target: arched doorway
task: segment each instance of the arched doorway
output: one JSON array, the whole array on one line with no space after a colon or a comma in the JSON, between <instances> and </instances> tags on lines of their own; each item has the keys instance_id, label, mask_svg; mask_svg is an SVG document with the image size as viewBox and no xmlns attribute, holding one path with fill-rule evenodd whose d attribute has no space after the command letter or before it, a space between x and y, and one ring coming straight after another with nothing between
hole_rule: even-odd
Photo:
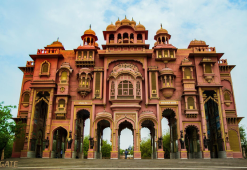
<instances>
[{"instance_id":1,"label":"arched doorway","mask_svg":"<svg viewBox=\"0 0 247 170\"><path fill-rule=\"evenodd\" d=\"M165 109L162 113L162 117L163 117L167 119L170 132L170 154L170 159L174 159L179 158L178 147L178 142L177 125L177 119L175 118L176 116L175 112L171 109ZM169 151L165 150L164 153L165 151L165 156L163 157L167 158L168 157L168 153L166 152L169 152Z\"/></svg>"},{"instance_id":2,"label":"arched doorway","mask_svg":"<svg viewBox=\"0 0 247 170\"><path fill-rule=\"evenodd\" d=\"M156 150L155 133L155 126L153 122L154 121L148 120L144 120L141 124L142 130L141 128L141 144L140 148L142 156L142 160L143 159L147 158L156 159ZM142 146L143 144L142 142L145 142L145 145L147 144L151 144L148 146ZM144 137L143 134L147 134L148 133L149 131L149 133L148 137ZM145 156L144 154L145 152Z\"/></svg>"},{"instance_id":3,"label":"arched doorway","mask_svg":"<svg viewBox=\"0 0 247 170\"><path fill-rule=\"evenodd\" d=\"M118 135L118 159L120 159L120 147L123 150L128 149L130 151L132 150L134 153L134 129L132 124L126 120L124 121L119 124ZM122 137L121 135L122 133Z\"/></svg>"},{"instance_id":4,"label":"arched doorway","mask_svg":"<svg viewBox=\"0 0 247 170\"><path fill-rule=\"evenodd\" d=\"M217 94L215 91L211 90L212 91L205 91L204 90L203 95L206 96L204 102L205 113L207 124L207 135L208 137L207 144L210 151L211 158L218 158L225 154L221 154L219 153L223 151L223 141L221 133L220 120L219 112L218 107L218 103Z\"/></svg>"},{"instance_id":5,"label":"arched doorway","mask_svg":"<svg viewBox=\"0 0 247 170\"><path fill-rule=\"evenodd\" d=\"M47 92L39 92L37 95L38 99L36 103L35 108L33 119L33 131L31 141L31 151L33 151L33 156L30 157L32 157L41 158L43 154L43 150L45 149L45 139L46 123L48 111L49 93Z\"/></svg>"},{"instance_id":6,"label":"arched doorway","mask_svg":"<svg viewBox=\"0 0 247 170\"><path fill-rule=\"evenodd\" d=\"M62 127L59 127L53 131L53 135L52 152L52 156L50 157L55 158L64 158L65 153L67 146L67 134L68 136L67 130Z\"/></svg>"},{"instance_id":7,"label":"arched doorway","mask_svg":"<svg viewBox=\"0 0 247 170\"><path fill-rule=\"evenodd\" d=\"M109 127L110 129L110 122L107 120L100 120L97 124L97 141L96 146L97 144L96 149L97 153L96 158L98 159L102 159L102 150L101 151L103 144L103 135L104 135L103 133L105 129ZM109 152L109 156L106 156L110 158L110 154ZM103 156L106 157L104 154Z\"/></svg>"},{"instance_id":8,"label":"arched doorway","mask_svg":"<svg viewBox=\"0 0 247 170\"><path fill-rule=\"evenodd\" d=\"M90 121L90 112L88 110L82 109L84 110L79 110L77 113L76 119L75 134L75 145L74 150L76 154L76 158L80 158L83 159L84 157L83 146L85 127L85 122L88 118ZM89 124L89 128L90 130L90 126Z\"/></svg>"},{"instance_id":9,"label":"arched doorway","mask_svg":"<svg viewBox=\"0 0 247 170\"><path fill-rule=\"evenodd\" d=\"M197 127L193 126L188 126L185 130L185 144L187 151L188 156L186 156L190 159L198 158L202 158L202 154L200 150L201 150L200 148L199 131Z\"/></svg>"}]
</instances>

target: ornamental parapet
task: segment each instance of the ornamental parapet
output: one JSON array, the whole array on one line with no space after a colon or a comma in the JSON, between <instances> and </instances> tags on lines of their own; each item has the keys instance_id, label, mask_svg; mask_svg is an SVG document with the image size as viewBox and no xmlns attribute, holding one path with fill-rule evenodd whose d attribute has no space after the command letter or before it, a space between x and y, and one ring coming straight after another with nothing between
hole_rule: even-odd
<instances>
[{"instance_id":1,"label":"ornamental parapet","mask_svg":"<svg viewBox=\"0 0 247 170\"><path fill-rule=\"evenodd\" d=\"M194 53L216 53L216 51L215 47L194 47L193 50Z\"/></svg>"},{"instance_id":2,"label":"ornamental parapet","mask_svg":"<svg viewBox=\"0 0 247 170\"><path fill-rule=\"evenodd\" d=\"M37 54L60 54L60 49L55 49L49 48L51 49L39 49L37 50Z\"/></svg>"}]
</instances>

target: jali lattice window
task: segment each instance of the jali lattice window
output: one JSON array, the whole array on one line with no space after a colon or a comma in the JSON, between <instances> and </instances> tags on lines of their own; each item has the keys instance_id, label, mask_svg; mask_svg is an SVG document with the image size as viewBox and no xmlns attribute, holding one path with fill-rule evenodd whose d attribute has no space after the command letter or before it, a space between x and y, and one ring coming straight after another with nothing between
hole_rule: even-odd
<instances>
[{"instance_id":1,"label":"jali lattice window","mask_svg":"<svg viewBox=\"0 0 247 170\"><path fill-rule=\"evenodd\" d=\"M127 98L125 97L130 98L134 98L133 93L133 86L131 82L126 80L125 81L121 81L118 86L118 99L120 96L120 98L122 97Z\"/></svg>"},{"instance_id":2,"label":"jali lattice window","mask_svg":"<svg viewBox=\"0 0 247 170\"><path fill-rule=\"evenodd\" d=\"M137 99L141 99L141 90L140 83L139 80L136 84L136 97Z\"/></svg>"},{"instance_id":3,"label":"jali lattice window","mask_svg":"<svg viewBox=\"0 0 247 170\"><path fill-rule=\"evenodd\" d=\"M111 99L114 99L115 97L115 85L114 81L112 81L111 86L111 94L110 92L111 96Z\"/></svg>"},{"instance_id":4,"label":"jali lattice window","mask_svg":"<svg viewBox=\"0 0 247 170\"><path fill-rule=\"evenodd\" d=\"M49 67L48 63L44 63L42 66L42 73L48 73L48 67Z\"/></svg>"}]
</instances>

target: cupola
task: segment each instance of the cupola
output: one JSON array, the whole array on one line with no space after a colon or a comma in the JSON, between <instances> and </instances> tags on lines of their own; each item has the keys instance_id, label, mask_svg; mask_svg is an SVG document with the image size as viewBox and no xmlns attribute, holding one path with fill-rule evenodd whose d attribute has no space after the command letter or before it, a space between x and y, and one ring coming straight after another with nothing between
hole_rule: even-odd
<instances>
[{"instance_id":1,"label":"cupola","mask_svg":"<svg viewBox=\"0 0 247 170\"><path fill-rule=\"evenodd\" d=\"M115 24L117 27L121 25L121 21L119 19L118 17L118 19L115 23Z\"/></svg>"},{"instance_id":2,"label":"cupola","mask_svg":"<svg viewBox=\"0 0 247 170\"><path fill-rule=\"evenodd\" d=\"M116 30L116 26L111 23L111 24L107 26L106 31L115 31Z\"/></svg>"},{"instance_id":3,"label":"cupola","mask_svg":"<svg viewBox=\"0 0 247 170\"><path fill-rule=\"evenodd\" d=\"M130 20L130 25L134 27L136 24L137 23L133 20L133 16L131 22Z\"/></svg>"},{"instance_id":4,"label":"cupola","mask_svg":"<svg viewBox=\"0 0 247 170\"><path fill-rule=\"evenodd\" d=\"M130 20L126 18L126 17L125 15L125 20L124 18L121 22L122 25L130 25Z\"/></svg>"},{"instance_id":5,"label":"cupola","mask_svg":"<svg viewBox=\"0 0 247 170\"><path fill-rule=\"evenodd\" d=\"M136 25L135 30L140 31L146 30L145 29L145 28L141 23L140 25L140 21L138 25Z\"/></svg>"}]
</instances>

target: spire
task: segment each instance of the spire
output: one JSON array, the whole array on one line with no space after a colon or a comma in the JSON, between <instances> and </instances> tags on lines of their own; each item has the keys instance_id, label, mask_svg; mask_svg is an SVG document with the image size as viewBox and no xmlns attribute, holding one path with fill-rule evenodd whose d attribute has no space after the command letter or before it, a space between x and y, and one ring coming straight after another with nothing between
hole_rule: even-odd
<instances>
[{"instance_id":1,"label":"spire","mask_svg":"<svg viewBox=\"0 0 247 170\"><path fill-rule=\"evenodd\" d=\"M125 19L127 19L126 16L125 14Z\"/></svg>"},{"instance_id":2,"label":"spire","mask_svg":"<svg viewBox=\"0 0 247 170\"><path fill-rule=\"evenodd\" d=\"M57 43L59 40L59 36L57 39Z\"/></svg>"},{"instance_id":3,"label":"spire","mask_svg":"<svg viewBox=\"0 0 247 170\"><path fill-rule=\"evenodd\" d=\"M162 27L162 22L161 24L161 29Z\"/></svg>"},{"instance_id":4,"label":"spire","mask_svg":"<svg viewBox=\"0 0 247 170\"><path fill-rule=\"evenodd\" d=\"M132 16L132 20L133 22L133 18Z\"/></svg>"},{"instance_id":5,"label":"spire","mask_svg":"<svg viewBox=\"0 0 247 170\"><path fill-rule=\"evenodd\" d=\"M111 24L113 24L112 21Z\"/></svg>"},{"instance_id":6,"label":"spire","mask_svg":"<svg viewBox=\"0 0 247 170\"><path fill-rule=\"evenodd\" d=\"M91 29L91 23L89 28Z\"/></svg>"},{"instance_id":7,"label":"spire","mask_svg":"<svg viewBox=\"0 0 247 170\"><path fill-rule=\"evenodd\" d=\"M140 20L139 23L140 25Z\"/></svg>"},{"instance_id":8,"label":"spire","mask_svg":"<svg viewBox=\"0 0 247 170\"><path fill-rule=\"evenodd\" d=\"M119 18L118 16L118 21L120 21Z\"/></svg>"}]
</instances>

